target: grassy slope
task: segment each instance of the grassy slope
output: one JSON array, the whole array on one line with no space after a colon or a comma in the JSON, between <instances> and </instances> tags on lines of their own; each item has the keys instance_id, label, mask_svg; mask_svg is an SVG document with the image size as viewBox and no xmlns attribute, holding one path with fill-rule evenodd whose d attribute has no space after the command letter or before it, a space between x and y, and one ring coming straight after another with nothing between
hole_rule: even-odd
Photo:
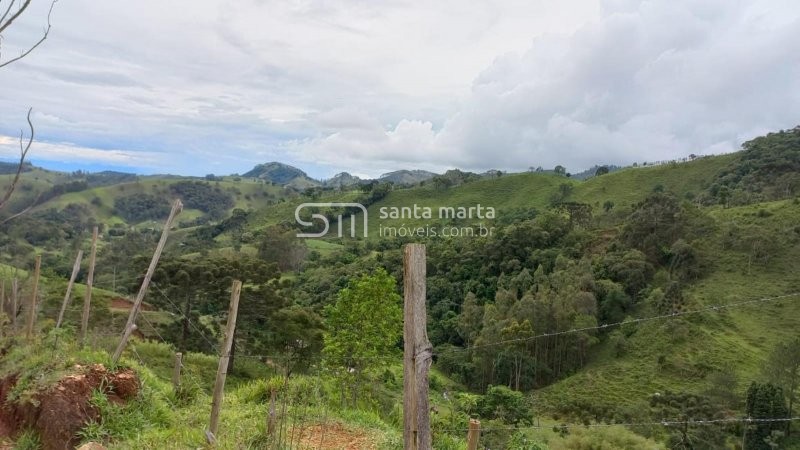
<instances>
[{"instance_id":1,"label":"grassy slope","mask_svg":"<svg viewBox=\"0 0 800 450\"><path fill-rule=\"evenodd\" d=\"M70 203L87 205L93 210L100 221L109 225L117 223L124 223L123 219L114 215L113 209L115 200L120 197L129 195L146 193L171 198L175 196L170 192L169 185L187 179L182 177L163 177L153 176L141 178L135 182L99 187L79 192L68 193L52 199L36 207L35 210L43 210L51 208L62 209ZM219 186L222 190L231 194L235 202L233 208L250 209L261 209L267 207L271 200L277 199L286 195L283 188L245 179L238 181L228 180L210 183L214 186ZM179 217L181 221L190 220L200 216L203 212L186 208ZM94 199L99 199L100 206L91 204ZM26 183L32 182L29 177L26 173ZM141 225L156 224L158 222L148 222Z\"/></svg>"},{"instance_id":2,"label":"grassy slope","mask_svg":"<svg viewBox=\"0 0 800 450\"><path fill-rule=\"evenodd\" d=\"M648 395L665 390L699 392L709 387L707 377L715 371L733 367L739 379L738 391L743 392L751 380L758 379L766 356L775 344L796 336L800 325L800 295L783 300L735 308L720 312L698 314L681 319L668 319L642 324L628 341L629 349L622 357L615 357L610 347L601 348L589 365L578 373L536 393L536 397L545 407L580 398L590 399L601 404L632 405L646 401ZM714 262L710 273L688 289L689 309L800 292L800 280L797 276L796 262L800 257L800 244L787 245L778 252L768 266L758 265L748 266L746 253L722 249L721 238L718 231L707 243L709 249L708 258ZM735 222L741 225L759 225L780 233L790 233L800 217L800 206L791 200L766 204L711 211L717 223ZM759 209L771 210L773 216L759 217ZM652 314L646 311L638 311L640 316Z\"/></svg>"}]
</instances>

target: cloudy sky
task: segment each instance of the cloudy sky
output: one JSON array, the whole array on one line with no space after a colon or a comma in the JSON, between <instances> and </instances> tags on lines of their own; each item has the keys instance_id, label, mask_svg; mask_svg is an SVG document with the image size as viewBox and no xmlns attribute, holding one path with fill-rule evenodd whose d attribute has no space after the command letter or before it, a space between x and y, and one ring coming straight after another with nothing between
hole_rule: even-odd
<instances>
[{"instance_id":1,"label":"cloudy sky","mask_svg":"<svg viewBox=\"0 0 800 450\"><path fill-rule=\"evenodd\" d=\"M530 166L564 165L575 172L601 162L620 164L736 150L746 138L800 124L800 9L795 0L558 0L438 0L429 2L349 0L130 1L59 0L53 12L51 37L28 58L0 70L0 158L10 158L18 151L17 140L28 107L33 107L37 136L31 159L45 167L96 170L110 168L146 173L215 174L245 172L255 164L275 160L297 165L320 179L344 170L367 177L402 168L524 171ZM49 2L34 0L29 14L3 36L3 61L43 31Z\"/></svg>"}]
</instances>

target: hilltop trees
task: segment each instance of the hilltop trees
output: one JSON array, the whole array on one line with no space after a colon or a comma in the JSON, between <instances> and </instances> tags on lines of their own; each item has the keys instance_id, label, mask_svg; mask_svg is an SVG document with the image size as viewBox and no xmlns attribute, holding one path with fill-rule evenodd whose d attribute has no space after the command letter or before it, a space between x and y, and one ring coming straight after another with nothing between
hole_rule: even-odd
<instances>
[{"instance_id":1,"label":"hilltop trees","mask_svg":"<svg viewBox=\"0 0 800 450\"><path fill-rule=\"evenodd\" d=\"M784 130L758 137L741 145L743 150L730 165L721 171L708 189L705 203L719 203L725 205L738 205L790 197L800 192L800 125L792 129Z\"/></svg>"}]
</instances>

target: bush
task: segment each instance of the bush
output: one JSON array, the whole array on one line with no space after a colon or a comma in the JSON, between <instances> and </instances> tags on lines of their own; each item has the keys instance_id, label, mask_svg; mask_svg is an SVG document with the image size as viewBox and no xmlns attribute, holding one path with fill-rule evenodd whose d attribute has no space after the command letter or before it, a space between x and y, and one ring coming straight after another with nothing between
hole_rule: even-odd
<instances>
[{"instance_id":1,"label":"bush","mask_svg":"<svg viewBox=\"0 0 800 450\"><path fill-rule=\"evenodd\" d=\"M526 400L523 393L511 389L505 386L491 386L487 389L487 393L478 400L476 407L477 412L481 417L489 419L498 419L508 423L515 424L522 422L530 423L532 415L531 407Z\"/></svg>"}]
</instances>

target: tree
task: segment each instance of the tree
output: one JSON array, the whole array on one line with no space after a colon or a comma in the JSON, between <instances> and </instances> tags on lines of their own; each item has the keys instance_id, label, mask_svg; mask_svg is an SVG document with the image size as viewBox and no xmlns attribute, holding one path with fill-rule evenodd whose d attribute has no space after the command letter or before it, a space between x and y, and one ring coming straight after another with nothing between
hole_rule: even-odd
<instances>
[{"instance_id":1,"label":"tree","mask_svg":"<svg viewBox=\"0 0 800 450\"><path fill-rule=\"evenodd\" d=\"M515 425L521 422L526 423L531 423L532 413L530 405L527 402L523 393L510 389L505 386L499 385L497 386L489 386L485 395L479 399L476 405L477 413L482 417L488 419L498 419Z\"/></svg>"},{"instance_id":2,"label":"tree","mask_svg":"<svg viewBox=\"0 0 800 450\"><path fill-rule=\"evenodd\" d=\"M666 255L664 250L669 248L677 239L683 236L687 223L686 213L675 197L661 193L654 193L638 204L633 212L626 220L621 235L622 240L630 246L642 250L651 262L660 262Z\"/></svg>"},{"instance_id":3,"label":"tree","mask_svg":"<svg viewBox=\"0 0 800 450\"><path fill-rule=\"evenodd\" d=\"M609 169L608 166L601 166L597 168L595 172L595 176L601 176L609 173Z\"/></svg>"},{"instance_id":4,"label":"tree","mask_svg":"<svg viewBox=\"0 0 800 450\"><path fill-rule=\"evenodd\" d=\"M607 213L615 206L614 202L610 200L608 200L604 202L603 207L604 211Z\"/></svg>"},{"instance_id":5,"label":"tree","mask_svg":"<svg viewBox=\"0 0 800 450\"><path fill-rule=\"evenodd\" d=\"M339 292L335 303L324 309L327 330L324 335L324 353L327 363L337 373L342 384L342 396L343 402L349 389L352 405L356 405L361 384L370 372L386 366L389 362L385 357L397 352L397 345L402 335L402 317L401 298L397 291L395 279L380 267L371 275L364 275L350 282L347 287Z\"/></svg>"},{"instance_id":6,"label":"tree","mask_svg":"<svg viewBox=\"0 0 800 450\"><path fill-rule=\"evenodd\" d=\"M764 369L768 381L781 388L788 406L788 416L792 417L794 404L797 399L797 392L800 385L800 339L794 339L796 340L778 344L772 352ZM786 422L786 435L790 435L790 426L791 422Z\"/></svg>"},{"instance_id":7,"label":"tree","mask_svg":"<svg viewBox=\"0 0 800 450\"><path fill-rule=\"evenodd\" d=\"M54 6L57 0L51 2L47 17L47 25L40 39L22 50L18 55L4 61L2 58L2 46L4 43L4 32L10 29L13 24L28 10L32 0L10 0L7 6L0 8L0 52L0 68L5 67L27 56L44 42L47 38L51 29L50 18ZM20 134L20 157L15 175L11 183L4 194L0 198L0 211L4 208L18 186L19 180L25 166L25 160L32 144L34 136L34 128L31 118L32 109L30 107L27 114L27 121L30 132L27 143L22 132ZM10 217L6 221L17 216L25 213L30 208L26 208L25 210ZM17 5L16 9L13 7Z\"/></svg>"},{"instance_id":8,"label":"tree","mask_svg":"<svg viewBox=\"0 0 800 450\"><path fill-rule=\"evenodd\" d=\"M754 419L763 419L784 418L787 414L787 409L784 403L783 393L781 388L770 383L761 384L753 382L748 389L746 396L746 406L745 410L748 417ZM774 448L767 441L775 438L772 432L779 431L784 425L779 422L758 422L754 425L746 425L744 450L770 450Z\"/></svg>"},{"instance_id":9,"label":"tree","mask_svg":"<svg viewBox=\"0 0 800 450\"><path fill-rule=\"evenodd\" d=\"M561 176L565 176L566 174L566 169L564 166L558 165L556 167L555 165L554 172L555 174Z\"/></svg>"},{"instance_id":10,"label":"tree","mask_svg":"<svg viewBox=\"0 0 800 450\"><path fill-rule=\"evenodd\" d=\"M286 270L297 269L304 257L307 249L302 241L296 237L295 231L287 227L276 225L267 228L262 231L258 243L258 256L266 261L276 263L281 270Z\"/></svg>"}]
</instances>

